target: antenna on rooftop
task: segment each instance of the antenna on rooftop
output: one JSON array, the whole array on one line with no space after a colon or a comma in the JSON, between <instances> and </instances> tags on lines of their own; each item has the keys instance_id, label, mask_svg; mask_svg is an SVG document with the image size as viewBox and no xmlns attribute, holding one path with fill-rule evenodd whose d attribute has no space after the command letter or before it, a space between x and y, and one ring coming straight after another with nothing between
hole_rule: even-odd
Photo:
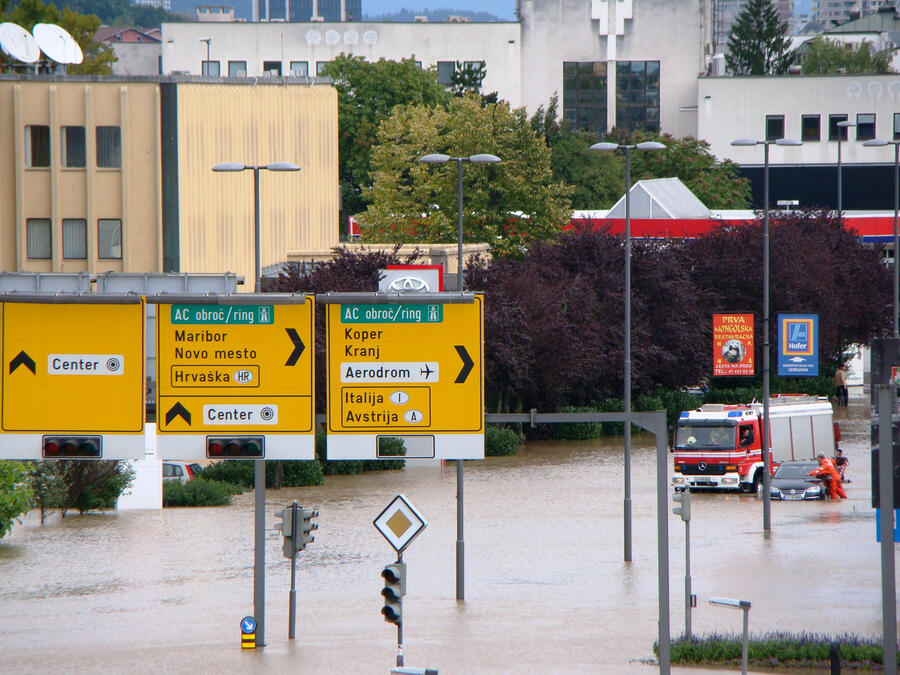
<instances>
[{"instance_id":1,"label":"antenna on rooftop","mask_svg":"<svg viewBox=\"0 0 900 675\"><path fill-rule=\"evenodd\" d=\"M34 63L40 58L40 48L31 34L19 25L9 22L0 23L0 49L10 57L20 62L29 64Z\"/></svg>"},{"instance_id":2,"label":"antenna on rooftop","mask_svg":"<svg viewBox=\"0 0 900 675\"><path fill-rule=\"evenodd\" d=\"M71 35L59 25L39 23L34 26L32 30L35 40L43 53L50 59L61 64L81 64L84 58L81 48Z\"/></svg>"}]
</instances>

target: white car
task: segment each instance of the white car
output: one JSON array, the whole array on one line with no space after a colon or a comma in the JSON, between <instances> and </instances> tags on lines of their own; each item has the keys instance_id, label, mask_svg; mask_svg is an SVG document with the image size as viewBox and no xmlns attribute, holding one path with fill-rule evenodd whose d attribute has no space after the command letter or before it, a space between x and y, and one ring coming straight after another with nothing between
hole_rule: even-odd
<instances>
[{"instance_id":1,"label":"white car","mask_svg":"<svg viewBox=\"0 0 900 675\"><path fill-rule=\"evenodd\" d=\"M162 478L164 482L169 481L177 480L182 483L185 483L196 477L203 468L198 464L181 461L164 461L162 469Z\"/></svg>"}]
</instances>

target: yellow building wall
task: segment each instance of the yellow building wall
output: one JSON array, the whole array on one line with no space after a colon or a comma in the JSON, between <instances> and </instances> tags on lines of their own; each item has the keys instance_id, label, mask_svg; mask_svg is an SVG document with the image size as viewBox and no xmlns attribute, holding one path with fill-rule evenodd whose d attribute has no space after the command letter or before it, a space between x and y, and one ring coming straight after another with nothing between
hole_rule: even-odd
<instances>
[{"instance_id":1,"label":"yellow building wall","mask_svg":"<svg viewBox=\"0 0 900 675\"><path fill-rule=\"evenodd\" d=\"M106 271L129 272L162 271L159 142L159 96L157 83L116 80L91 81L86 79L33 77L0 79L0 271L75 272L101 273ZM25 128L28 124L50 126L50 168L26 168ZM120 126L121 168L97 168L96 164L96 130L98 126ZM86 168L64 168L61 163L61 129L65 126L85 126ZM29 259L26 254L26 219L47 218L51 220L51 259ZM103 217L122 220L122 259L98 259L97 221ZM62 219L77 218L87 220L87 259L63 259Z\"/></svg>"},{"instance_id":2,"label":"yellow building wall","mask_svg":"<svg viewBox=\"0 0 900 675\"><path fill-rule=\"evenodd\" d=\"M338 243L338 215L339 207L337 94L333 86L281 84L182 83L178 85L178 147L180 272L222 273L230 270L244 277L246 290L253 290L255 273L253 171L231 173L213 172L212 166L227 161L259 166L281 161L299 164L301 172L260 171L260 200L261 268L287 260L287 251L330 248Z\"/></svg>"}]
</instances>

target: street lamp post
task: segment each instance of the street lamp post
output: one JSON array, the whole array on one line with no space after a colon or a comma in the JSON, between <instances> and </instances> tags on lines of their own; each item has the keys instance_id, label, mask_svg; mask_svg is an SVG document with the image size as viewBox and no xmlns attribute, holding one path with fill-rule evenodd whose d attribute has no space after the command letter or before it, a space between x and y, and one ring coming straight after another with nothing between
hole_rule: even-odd
<instances>
[{"instance_id":1,"label":"street lamp post","mask_svg":"<svg viewBox=\"0 0 900 675\"><path fill-rule=\"evenodd\" d=\"M632 381L631 344L631 235L630 230L631 150L636 149L644 151L663 150L667 147L663 144L652 140L632 145L601 142L590 146L591 150L608 151L625 150L625 232L624 347L624 409L627 418L631 413L631 385ZM631 484L631 423L629 417L624 429L624 531L623 535L624 551L624 560L629 563L632 559Z\"/></svg>"},{"instance_id":2,"label":"street lamp post","mask_svg":"<svg viewBox=\"0 0 900 675\"><path fill-rule=\"evenodd\" d=\"M838 128L837 141L838 144L837 149L837 193L838 213L840 217L843 213L842 202L842 172L841 151L843 136L848 132L842 131L852 127L856 127L856 123L844 120L836 123Z\"/></svg>"},{"instance_id":3,"label":"street lamp post","mask_svg":"<svg viewBox=\"0 0 900 675\"><path fill-rule=\"evenodd\" d=\"M793 139L761 140L743 138L731 142L732 146L747 146L764 145L764 185L763 226L763 374L763 428L762 435L763 475L763 523L764 531L768 532L771 528L770 471L771 471L769 413L770 383L770 339L769 278L770 272L769 261L769 145L790 146L800 146L801 142Z\"/></svg>"},{"instance_id":4,"label":"street lamp post","mask_svg":"<svg viewBox=\"0 0 900 675\"><path fill-rule=\"evenodd\" d=\"M257 621L257 646L265 646L265 459L254 460L254 492L255 502L254 525L255 554L254 559L254 614ZM260 231L260 215L259 174L261 170L278 171L300 171L300 166L289 162L277 162L264 165L247 165L235 162L224 162L211 167L214 172L239 172L252 169L254 176L254 209L255 293L261 292Z\"/></svg>"},{"instance_id":5,"label":"street lamp post","mask_svg":"<svg viewBox=\"0 0 900 675\"><path fill-rule=\"evenodd\" d=\"M461 293L464 289L463 255L463 163L468 162L476 164L490 164L502 162L500 158L491 154L476 154L465 157L453 157L443 154L434 153L423 156L418 161L425 164L443 164L453 160L457 165L457 291ZM456 553L456 600L465 600L464 568L464 473L463 460L456 460L457 480L457 530Z\"/></svg>"},{"instance_id":6,"label":"street lamp post","mask_svg":"<svg viewBox=\"0 0 900 675\"><path fill-rule=\"evenodd\" d=\"M898 179L900 163L900 140L891 140L871 139L862 144L868 147L885 147L893 144L894 149L893 191L894 201L893 236L893 321L892 338L900 338L900 289L900 259L898 259L898 251L900 251L900 235L898 235L898 211L900 211L900 183Z\"/></svg>"},{"instance_id":7,"label":"street lamp post","mask_svg":"<svg viewBox=\"0 0 900 675\"><path fill-rule=\"evenodd\" d=\"M750 601L728 598L712 598L708 601L711 605L727 607L742 610L743 614L742 647L742 675L746 675L748 666L748 647L749 625L749 611L752 605Z\"/></svg>"}]
</instances>

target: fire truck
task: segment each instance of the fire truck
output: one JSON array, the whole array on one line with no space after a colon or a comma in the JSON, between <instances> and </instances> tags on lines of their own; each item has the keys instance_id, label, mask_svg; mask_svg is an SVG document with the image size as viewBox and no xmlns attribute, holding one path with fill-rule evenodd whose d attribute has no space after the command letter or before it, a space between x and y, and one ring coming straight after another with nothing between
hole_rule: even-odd
<instances>
[{"instance_id":1,"label":"fire truck","mask_svg":"<svg viewBox=\"0 0 900 675\"><path fill-rule=\"evenodd\" d=\"M721 404L706 404L694 410L681 412L673 438L674 463L673 485L677 490L713 488L759 493L763 479L762 433L763 403L755 401L748 404L731 405ZM840 439L838 427L833 421L832 405L826 398L804 395L782 394L771 396L769 406L770 450L770 470L784 461L814 458L820 452L831 458Z\"/></svg>"}]
</instances>

